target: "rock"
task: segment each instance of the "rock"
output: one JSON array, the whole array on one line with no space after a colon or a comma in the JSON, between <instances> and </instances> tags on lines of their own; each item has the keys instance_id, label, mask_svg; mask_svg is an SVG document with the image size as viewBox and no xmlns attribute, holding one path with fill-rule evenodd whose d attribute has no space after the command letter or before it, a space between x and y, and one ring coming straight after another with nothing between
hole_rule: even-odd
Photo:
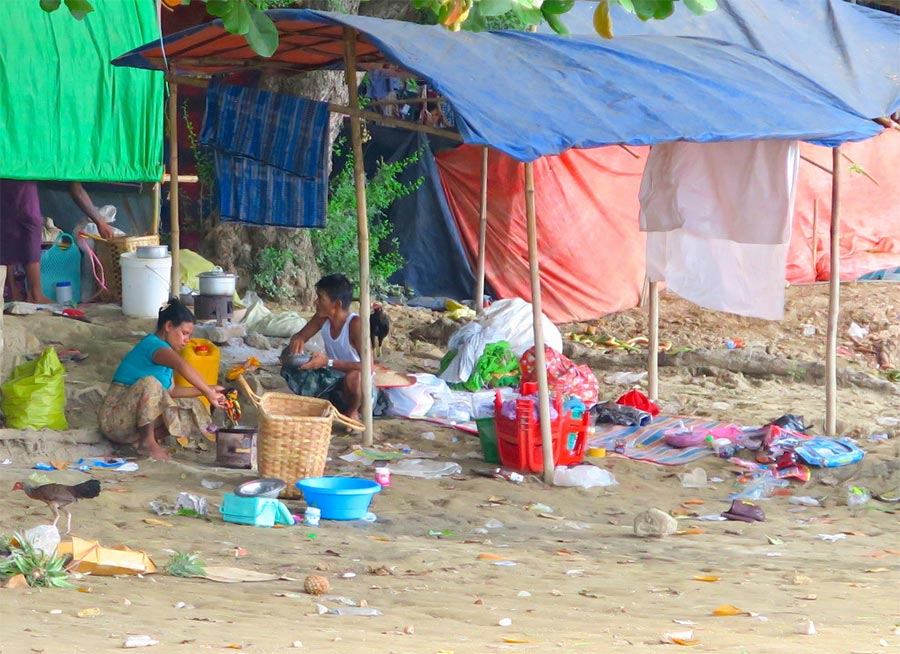
<instances>
[{"instance_id":1,"label":"rock","mask_svg":"<svg viewBox=\"0 0 900 654\"><path fill-rule=\"evenodd\" d=\"M647 537L654 537L658 538L668 536L674 534L677 530L677 520L668 514L656 508L652 508L637 515L634 521L634 532L636 536L644 538Z\"/></svg>"},{"instance_id":2,"label":"rock","mask_svg":"<svg viewBox=\"0 0 900 654\"><path fill-rule=\"evenodd\" d=\"M235 323L230 323L220 326L213 324L207 325L201 324L196 326L194 333L194 338L204 338L218 345L227 344L229 340L234 338L243 339L246 335L246 329L243 324Z\"/></svg>"},{"instance_id":3,"label":"rock","mask_svg":"<svg viewBox=\"0 0 900 654\"><path fill-rule=\"evenodd\" d=\"M418 327L410 332L410 337L417 340L422 340L433 343L440 346L446 346L450 338L454 332L462 326L460 324L444 316L439 316L435 321L428 325Z\"/></svg>"},{"instance_id":4,"label":"rock","mask_svg":"<svg viewBox=\"0 0 900 654\"><path fill-rule=\"evenodd\" d=\"M262 334L256 332L252 332L244 338L246 344L251 347L263 350L267 350L272 348L272 344L268 338Z\"/></svg>"}]
</instances>

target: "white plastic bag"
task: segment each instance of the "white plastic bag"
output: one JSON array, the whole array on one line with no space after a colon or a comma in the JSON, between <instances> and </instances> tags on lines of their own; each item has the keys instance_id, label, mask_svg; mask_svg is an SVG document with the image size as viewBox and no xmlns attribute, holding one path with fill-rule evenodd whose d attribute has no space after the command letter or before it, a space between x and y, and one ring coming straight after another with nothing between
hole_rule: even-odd
<instances>
[{"instance_id":1,"label":"white plastic bag","mask_svg":"<svg viewBox=\"0 0 900 654\"><path fill-rule=\"evenodd\" d=\"M554 471L553 484L559 486L579 487L584 488L613 486L618 484L613 474L608 470L591 465L586 464L575 466L570 468L563 466L557 466Z\"/></svg>"},{"instance_id":2,"label":"white plastic bag","mask_svg":"<svg viewBox=\"0 0 900 654\"><path fill-rule=\"evenodd\" d=\"M440 377L450 383L459 383L468 381L487 345L504 340L504 335L491 328L485 328L477 322L472 322L462 327L452 335L448 343L448 351L457 351L457 354Z\"/></svg>"},{"instance_id":3,"label":"white plastic bag","mask_svg":"<svg viewBox=\"0 0 900 654\"><path fill-rule=\"evenodd\" d=\"M502 335L502 339L510 343L510 347L516 355L520 357L530 348L534 346L533 319L533 312L532 305L520 298L510 298L495 302L485 310L478 322L486 329L490 328ZM562 335L558 329L546 316L542 316L542 326L545 345L559 352L563 351Z\"/></svg>"}]
</instances>

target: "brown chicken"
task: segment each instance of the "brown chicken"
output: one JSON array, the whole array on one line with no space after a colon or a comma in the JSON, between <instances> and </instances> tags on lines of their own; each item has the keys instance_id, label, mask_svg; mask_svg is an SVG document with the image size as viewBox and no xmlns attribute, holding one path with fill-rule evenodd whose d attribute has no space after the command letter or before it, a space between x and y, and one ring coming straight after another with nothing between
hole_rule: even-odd
<instances>
[{"instance_id":1,"label":"brown chicken","mask_svg":"<svg viewBox=\"0 0 900 654\"><path fill-rule=\"evenodd\" d=\"M372 348L376 357L380 358L382 354L382 348L383 342L389 333L391 324L390 319L388 315L380 304L376 303L372 305L372 311L370 315L370 335Z\"/></svg>"},{"instance_id":2,"label":"brown chicken","mask_svg":"<svg viewBox=\"0 0 900 654\"><path fill-rule=\"evenodd\" d=\"M97 497L101 489L100 483L96 478L74 485L67 485L51 483L39 486L32 486L25 482L16 482L11 490L23 490L28 497L46 503L54 513L55 518L52 524L55 528L60 516L60 509L67 514L67 527L66 534L70 533L71 527L72 515L67 507L79 499L88 499Z\"/></svg>"}]
</instances>

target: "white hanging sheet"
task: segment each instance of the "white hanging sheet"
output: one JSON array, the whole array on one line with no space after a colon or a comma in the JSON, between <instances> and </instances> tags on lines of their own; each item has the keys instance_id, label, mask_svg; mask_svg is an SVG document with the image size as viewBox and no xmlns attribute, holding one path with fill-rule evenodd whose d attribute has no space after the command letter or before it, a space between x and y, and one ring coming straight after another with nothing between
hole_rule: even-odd
<instances>
[{"instance_id":1,"label":"white hanging sheet","mask_svg":"<svg viewBox=\"0 0 900 654\"><path fill-rule=\"evenodd\" d=\"M746 141L702 144L680 142L653 146L642 180L640 221L642 230L647 232L647 276L652 281L665 281L670 290L703 307L749 316L776 320L784 317L785 268L799 161L799 144L794 141Z\"/></svg>"}]
</instances>

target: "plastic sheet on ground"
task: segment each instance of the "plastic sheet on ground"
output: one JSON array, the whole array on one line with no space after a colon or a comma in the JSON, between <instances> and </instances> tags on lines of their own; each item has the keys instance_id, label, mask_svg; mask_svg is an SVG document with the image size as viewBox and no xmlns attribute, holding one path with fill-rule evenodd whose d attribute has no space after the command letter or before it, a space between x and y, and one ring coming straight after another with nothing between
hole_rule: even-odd
<instances>
[{"instance_id":1,"label":"plastic sheet on ground","mask_svg":"<svg viewBox=\"0 0 900 654\"><path fill-rule=\"evenodd\" d=\"M391 472L396 475L400 475L419 478L431 479L461 474L462 470L460 464L453 462L417 459L404 459L390 464Z\"/></svg>"}]
</instances>

